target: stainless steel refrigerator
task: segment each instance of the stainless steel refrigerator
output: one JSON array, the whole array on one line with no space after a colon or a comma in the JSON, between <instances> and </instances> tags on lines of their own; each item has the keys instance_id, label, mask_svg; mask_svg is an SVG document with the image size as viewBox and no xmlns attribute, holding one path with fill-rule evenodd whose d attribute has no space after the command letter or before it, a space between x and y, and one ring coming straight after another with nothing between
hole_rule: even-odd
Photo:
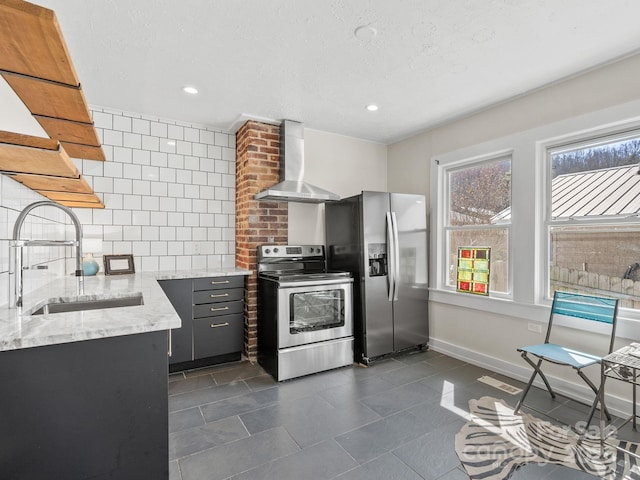
<instances>
[{"instance_id":1,"label":"stainless steel refrigerator","mask_svg":"<svg viewBox=\"0 0 640 480\"><path fill-rule=\"evenodd\" d=\"M374 358L408 349L427 347L429 338L428 321L427 235L425 197L420 195L364 191L358 195L325 204L325 221L328 269L333 270L345 270L352 273L354 280L354 339L355 361L366 364Z\"/></svg>"}]
</instances>

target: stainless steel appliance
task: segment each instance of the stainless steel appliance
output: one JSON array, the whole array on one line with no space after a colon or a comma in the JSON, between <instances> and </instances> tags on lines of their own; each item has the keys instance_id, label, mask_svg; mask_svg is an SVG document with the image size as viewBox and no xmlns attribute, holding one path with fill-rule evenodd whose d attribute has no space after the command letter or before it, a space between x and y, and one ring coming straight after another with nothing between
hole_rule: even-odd
<instances>
[{"instance_id":1,"label":"stainless steel appliance","mask_svg":"<svg viewBox=\"0 0 640 480\"><path fill-rule=\"evenodd\" d=\"M324 245L291 246L264 245L257 248L258 276L258 361L276 380L280 381L347 365L353 363L353 333L352 278L349 272L327 272Z\"/></svg>"},{"instance_id":2,"label":"stainless steel appliance","mask_svg":"<svg viewBox=\"0 0 640 480\"><path fill-rule=\"evenodd\" d=\"M365 191L358 195L325 204L325 214L328 268L350 271L356 280L354 284L354 332L356 361L368 364L372 358L416 347L425 347L429 340L427 303L428 297L426 209L424 196L418 195Z\"/></svg>"}]
</instances>

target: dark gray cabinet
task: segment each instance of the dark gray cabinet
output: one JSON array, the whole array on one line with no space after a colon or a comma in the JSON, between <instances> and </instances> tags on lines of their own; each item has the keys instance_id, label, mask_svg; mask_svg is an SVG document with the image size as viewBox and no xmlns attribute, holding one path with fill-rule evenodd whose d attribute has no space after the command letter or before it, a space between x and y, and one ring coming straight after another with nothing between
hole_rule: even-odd
<instances>
[{"instance_id":1,"label":"dark gray cabinet","mask_svg":"<svg viewBox=\"0 0 640 480\"><path fill-rule=\"evenodd\" d=\"M159 283L182 320L182 328L171 330L171 356L169 360L170 372L219 363L239 360L244 346L244 276L225 276L188 279L162 280Z\"/></svg>"},{"instance_id":2,"label":"dark gray cabinet","mask_svg":"<svg viewBox=\"0 0 640 480\"><path fill-rule=\"evenodd\" d=\"M15 480L75 479L79 480L138 479L168 480L168 447L167 330L51 345L0 352L0 376L3 388L0 398L1 425L0 442L0 478Z\"/></svg>"}]
</instances>

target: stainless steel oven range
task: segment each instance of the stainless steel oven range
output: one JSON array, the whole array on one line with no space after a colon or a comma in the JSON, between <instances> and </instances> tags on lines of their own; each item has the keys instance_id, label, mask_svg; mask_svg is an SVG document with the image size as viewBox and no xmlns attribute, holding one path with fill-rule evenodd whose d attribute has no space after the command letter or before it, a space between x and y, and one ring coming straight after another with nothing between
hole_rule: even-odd
<instances>
[{"instance_id":1,"label":"stainless steel oven range","mask_svg":"<svg viewBox=\"0 0 640 480\"><path fill-rule=\"evenodd\" d=\"M324 245L291 246L273 245L264 245L257 248L258 276L258 361L278 381L284 380L352 364L353 360L353 337L352 278L349 272L327 272Z\"/></svg>"}]
</instances>

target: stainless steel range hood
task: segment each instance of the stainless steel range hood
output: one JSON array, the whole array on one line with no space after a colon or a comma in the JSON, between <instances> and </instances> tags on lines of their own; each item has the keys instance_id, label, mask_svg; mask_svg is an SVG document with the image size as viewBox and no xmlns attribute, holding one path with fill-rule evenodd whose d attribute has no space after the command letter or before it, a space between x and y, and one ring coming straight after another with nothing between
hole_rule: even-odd
<instances>
[{"instance_id":1,"label":"stainless steel range hood","mask_svg":"<svg viewBox=\"0 0 640 480\"><path fill-rule=\"evenodd\" d=\"M304 171L304 133L302 124L294 121L284 120L280 127L280 182L256 194L254 198L258 200L283 201L310 203L321 203L327 201L333 201L341 199L338 195L303 181Z\"/></svg>"}]
</instances>

